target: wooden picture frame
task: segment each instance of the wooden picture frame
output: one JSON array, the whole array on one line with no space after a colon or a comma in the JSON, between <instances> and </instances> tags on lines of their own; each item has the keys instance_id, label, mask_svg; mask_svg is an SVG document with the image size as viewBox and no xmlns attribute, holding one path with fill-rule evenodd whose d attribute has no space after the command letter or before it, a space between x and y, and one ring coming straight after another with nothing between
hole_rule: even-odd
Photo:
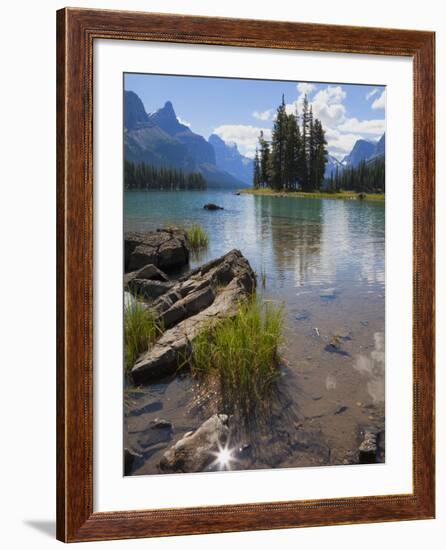
<instances>
[{"instance_id":1,"label":"wooden picture frame","mask_svg":"<svg viewBox=\"0 0 446 550\"><path fill-rule=\"evenodd\" d=\"M435 36L432 32L200 17L66 8L57 12L57 539L68 542L238 531L433 518L435 506L434 403L434 143L435 93L434 66ZM413 230L413 492L408 494L219 506L194 508L109 512L93 512L93 171L92 133L93 129L93 43L97 39L148 41L346 53L407 56L413 60L414 133Z\"/></svg>"}]
</instances>

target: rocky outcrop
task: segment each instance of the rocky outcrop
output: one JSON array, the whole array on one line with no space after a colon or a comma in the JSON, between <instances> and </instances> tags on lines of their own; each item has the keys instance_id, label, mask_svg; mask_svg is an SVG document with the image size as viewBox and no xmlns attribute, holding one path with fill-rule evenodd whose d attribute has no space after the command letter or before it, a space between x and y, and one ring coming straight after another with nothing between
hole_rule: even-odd
<instances>
[{"instance_id":1,"label":"rocky outcrop","mask_svg":"<svg viewBox=\"0 0 446 550\"><path fill-rule=\"evenodd\" d=\"M178 269L188 264L190 251L185 231L177 229L164 229L146 233L129 232L125 234L124 245L125 243L125 271L128 272L138 270L150 264L162 270L173 270Z\"/></svg>"},{"instance_id":2,"label":"rocky outcrop","mask_svg":"<svg viewBox=\"0 0 446 550\"><path fill-rule=\"evenodd\" d=\"M139 357L131 372L134 383L141 384L170 375L176 371L180 365L186 361L192 347L192 341L202 330L215 324L221 319L235 315L238 303L252 293L255 287L255 275L249 263L239 250L233 250L227 254L200 267L182 278L168 291L150 305L159 322L166 330L159 340L146 353Z\"/></svg>"},{"instance_id":3,"label":"rocky outcrop","mask_svg":"<svg viewBox=\"0 0 446 550\"><path fill-rule=\"evenodd\" d=\"M203 423L196 431L188 433L181 439L165 452L160 462L160 469L164 472L182 472L187 473L200 472L215 469L218 465L218 452L219 446L223 446L229 434L228 420L228 416L224 414L215 414Z\"/></svg>"},{"instance_id":4,"label":"rocky outcrop","mask_svg":"<svg viewBox=\"0 0 446 550\"><path fill-rule=\"evenodd\" d=\"M168 282L169 280L166 274L154 265L152 264L148 264L138 270L127 273L124 277L124 284L127 285L134 279L146 279L159 281L164 282Z\"/></svg>"},{"instance_id":5,"label":"rocky outcrop","mask_svg":"<svg viewBox=\"0 0 446 550\"><path fill-rule=\"evenodd\" d=\"M154 300L170 289L174 285L169 280L165 273L152 264L147 264L147 265L135 271L129 273L124 276L124 283L133 294L145 300Z\"/></svg>"},{"instance_id":6,"label":"rocky outcrop","mask_svg":"<svg viewBox=\"0 0 446 550\"><path fill-rule=\"evenodd\" d=\"M157 298L173 287L173 283L160 281L156 280L140 279L133 279L128 283L128 287L130 291L134 294L143 298L147 300L152 300Z\"/></svg>"}]
</instances>

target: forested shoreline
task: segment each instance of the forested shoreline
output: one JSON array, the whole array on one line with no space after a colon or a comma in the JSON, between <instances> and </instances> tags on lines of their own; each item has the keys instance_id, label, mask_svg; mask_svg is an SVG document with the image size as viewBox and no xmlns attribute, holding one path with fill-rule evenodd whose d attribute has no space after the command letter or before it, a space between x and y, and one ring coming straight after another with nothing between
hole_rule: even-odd
<instances>
[{"instance_id":1,"label":"forested shoreline","mask_svg":"<svg viewBox=\"0 0 446 550\"><path fill-rule=\"evenodd\" d=\"M358 166L354 167L348 166L336 171L328 180L327 191L334 193L338 192L342 190L347 191L355 191L361 193L385 193L385 160L383 156L369 161L361 161Z\"/></svg>"},{"instance_id":2,"label":"forested shoreline","mask_svg":"<svg viewBox=\"0 0 446 550\"><path fill-rule=\"evenodd\" d=\"M127 160L124 161L124 183L125 189L167 190L205 190L208 186L202 174L195 172L187 173L178 169L162 167L159 168L154 166L142 163L137 164Z\"/></svg>"},{"instance_id":3,"label":"forested shoreline","mask_svg":"<svg viewBox=\"0 0 446 550\"><path fill-rule=\"evenodd\" d=\"M253 184L254 190L269 189L274 192L290 192L319 193L323 190L327 193L339 193L343 191L353 191L359 193L385 193L385 157L381 156L375 159L362 161L356 166L341 166L326 179L325 174L328 153L324 127L320 120L314 117L312 107L305 95L301 115L296 109L295 113L287 113L284 95L277 110L272 132L271 141L266 140L262 130L260 133L254 159Z\"/></svg>"}]
</instances>

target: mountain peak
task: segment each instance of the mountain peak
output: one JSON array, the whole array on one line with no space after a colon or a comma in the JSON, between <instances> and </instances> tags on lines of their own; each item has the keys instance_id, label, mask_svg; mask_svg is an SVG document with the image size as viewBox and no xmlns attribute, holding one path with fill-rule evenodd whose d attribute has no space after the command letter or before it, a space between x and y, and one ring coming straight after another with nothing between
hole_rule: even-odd
<instances>
[{"instance_id":1,"label":"mountain peak","mask_svg":"<svg viewBox=\"0 0 446 550\"><path fill-rule=\"evenodd\" d=\"M149 120L149 118L142 102L138 95L132 91L126 90L124 94L124 127L128 130L132 130L146 126Z\"/></svg>"},{"instance_id":2,"label":"mountain peak","mask_svg":"<svg viewBox=\"0 0 446 550\"><path fill-rule=\"evenodd\" d=\"M218 134L211 134L208 139L215 152L216 162L217 166L221 169L235 177L244 183L250 185L252 181L253 160L241 155L236 144L232 142L225 142Z\"/></svg>"},{"instance_id":3,"label":"mountain peak","mask_svg":"<svg viewBox=\"0 0 446 550\"><path fill-rule=\"evenodd\" d=\"M222 139L221 137L214 133L210 135L208 139L209 143L213 144L214 143L219 145L223 145L225 143Z\"/></svg>"},{"instance_id":4,"label":"mountain peak","mask_svg":"<svg viewBox=\"0 0 446 550\"><path fill-rule=\"evenodd\" d=\"M151 123L159 127L170 135L174 136L179 133L184 132L190 132L189 128L179 122L173 106L172 102L168 100L165 103L163 107L151 114L149 118Z\"/></svg>"},{"instance_id":5,"label":"mountain peak","mask_svg":"<svg viewBox=\"0 0 446 550\"><path fill-rule=\"evenodd\" d=\"M166 101L163 108L157 112L162 111L168 116L172 116L176 118L176 114L173 107L172 102L168 100L169 101Z\"/></svg>"},{"instance_id":6,"label":"mountain peak","mask_svg":"<svg viewBox=\"0 0 446 550\"><path fill-rule=\"evenodd\" d=\"M346 166L356 166L363 160L365 160L373 155L375 151L376 147L376 142L369 141L364 139L358 139L355 143L350 153L343 158L342 164Z\"/></svg>"}]
</instances>

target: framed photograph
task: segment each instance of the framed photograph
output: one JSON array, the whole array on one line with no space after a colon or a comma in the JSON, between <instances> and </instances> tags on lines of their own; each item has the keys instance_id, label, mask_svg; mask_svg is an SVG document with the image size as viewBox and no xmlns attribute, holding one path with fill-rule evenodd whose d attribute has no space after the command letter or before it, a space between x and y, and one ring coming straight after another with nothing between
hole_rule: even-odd
<instances>
[{"instance_id":1,"label":"framed photograph","mask_svg":"<svg viewBox=\"0 0 446 550\"><path fill-rule=\"evenodd\" d=\"M64 8L57 13L58 282L57 417L57 537L66 542L433 518L435 506L434 441L434 33L429 32Z\"/></svg>"}]
</instances>

